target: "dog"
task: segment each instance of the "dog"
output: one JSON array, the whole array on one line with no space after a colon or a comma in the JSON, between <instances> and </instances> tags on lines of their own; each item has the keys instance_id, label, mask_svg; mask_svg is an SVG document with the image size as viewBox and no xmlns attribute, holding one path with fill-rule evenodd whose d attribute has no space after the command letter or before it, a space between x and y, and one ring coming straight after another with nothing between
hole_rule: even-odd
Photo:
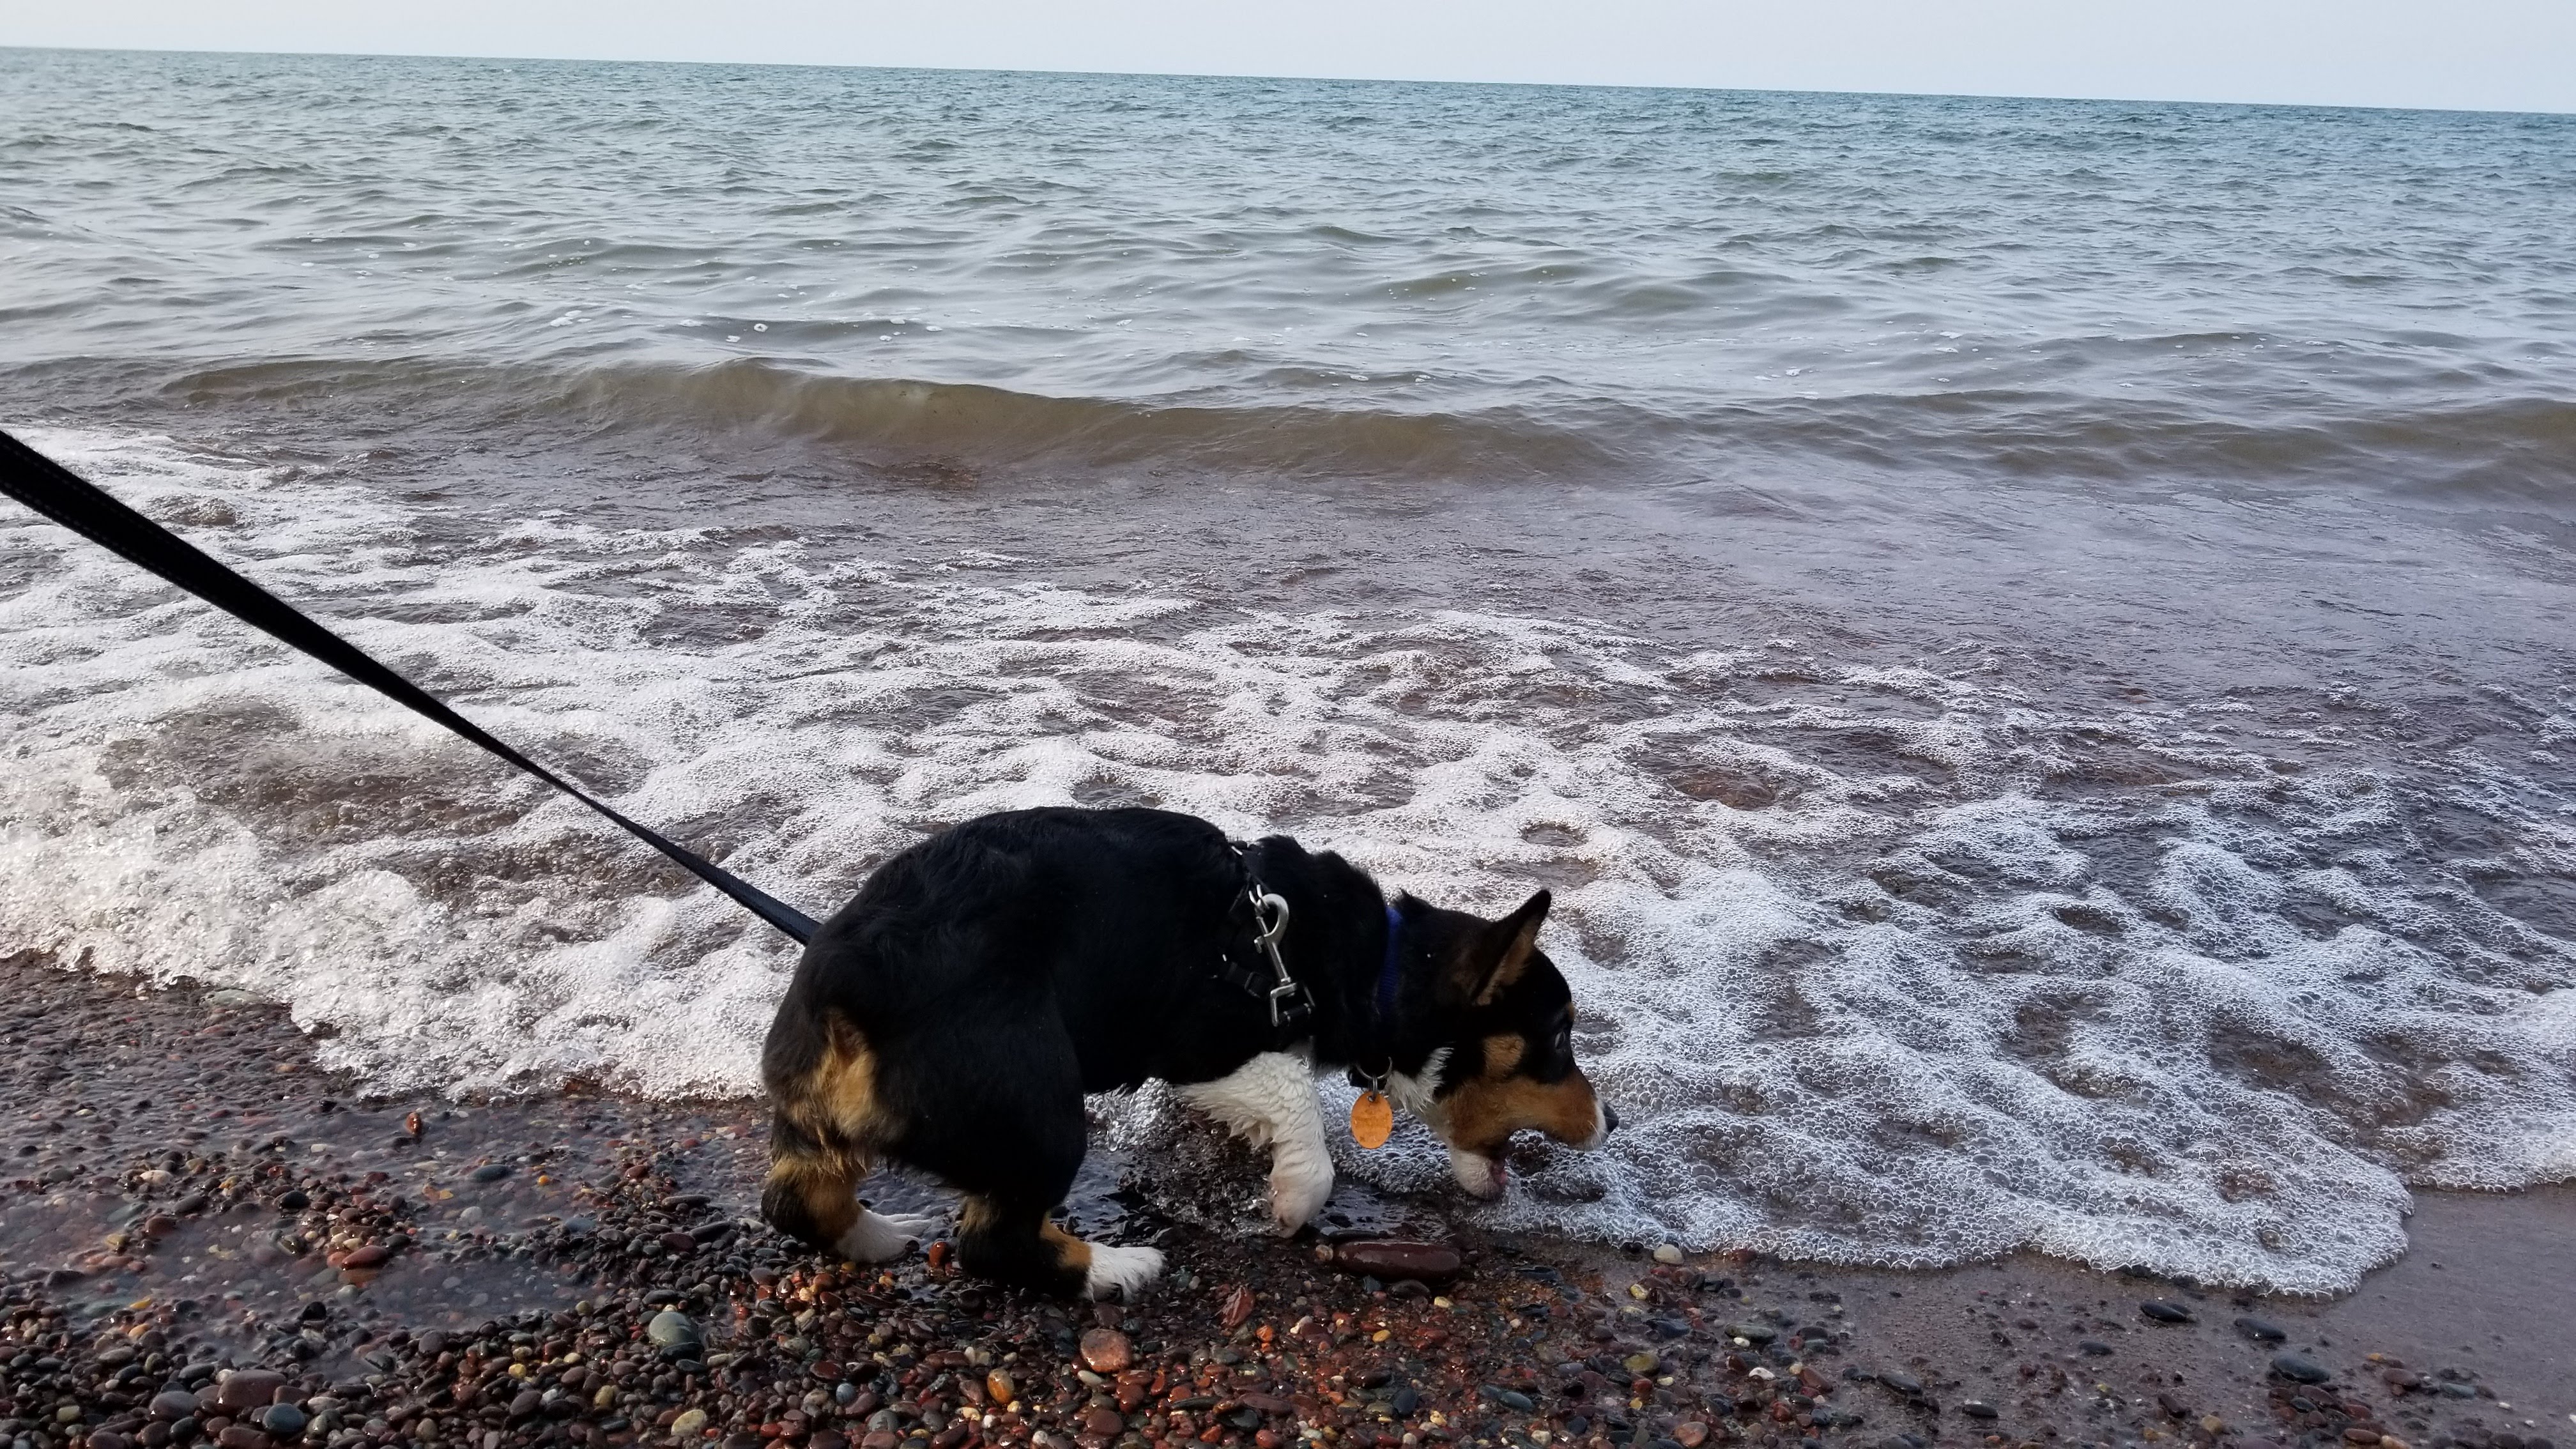
<instances>
[{"instance_id":1,"label":"dog","mask_svg":"<svg viewBox=\"0 0 2576 1449\"><path fill-rule=\"evenodd\" d=\"M1315 1073L1341 1067L1422 1121L1447 1145L1456 1181L1481 1198L1502 1193L1509 1140L1527 1128L1582 1149L1597 1149L1617 1122L1573 1057L1571 991L1536 941L1551 900L1545 890L1496 921L1385 893L1362 869L1278 835L1238 846L1207 821L1161 810L1048 808L988 815L947 829L886 861L808 943L766 1039L761 1068L774 1111L762 1213L782 1233L856 1261L889 1261L942 1230L940 1218L877 1214L854 1199L857 1182L885 1160L930 1172L962 1196L953 1245L965 1272L1047 1294L1134 1297L1162 1271L1158 1250L1083 1242L1052 1222L1086 1153L1085 1094L1131 1090L1153 1077L1272 1157L1268 1207L1282 1233L1300 1231L1324 1205L1334 1181Z\"/></svg>"}]
</instances>

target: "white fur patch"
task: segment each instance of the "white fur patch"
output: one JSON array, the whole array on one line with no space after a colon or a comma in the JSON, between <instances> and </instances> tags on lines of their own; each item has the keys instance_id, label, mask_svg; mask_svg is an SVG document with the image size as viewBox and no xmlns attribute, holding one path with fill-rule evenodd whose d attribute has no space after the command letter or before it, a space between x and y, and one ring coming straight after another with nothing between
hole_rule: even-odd
<instances>
[{"instance_id":1,"label":"white fur patch","mask_svg":"<svg viewBox=\"0 0 2576 1449\"><path fill-rule=\"evenodd\" d=\"M902 1257L919 1243L935 1237L945 1225L941 1218L922 1215L883 1215L862 1207L858 1219L834 1246L847 1259L860 1262L883 1262Z\"/></svg>"},{"instance_id":2,"label":"white fur patch","mask_svg":"<svg viewBox=\"0 0 2576 1449\"><path fill-rule=\"evenodd\" d=\"M1255 1146L1271 1146L1270 1209L1281 1232L1292 1235L1315 1217L1331 1194L1334 1175L1310 1058L1301 1053L1276 1052L1257 1055L1226 1078L1179 1088L1179 1096Z\"/></svg>"},{"instance_id":3,"label":"white fur patch","mask_svg":"<svg viewBox=\"0 0 2576 1449\"><path fill-rule=\"evenodd\" d=\"M1452 1147L1449 1154L1454 1176L1464 1190L1479 1198L1492 1199L1500 1196L1504 1188L1504 1174L1495 1163L1481 1154Z\"/></svg>"},{"instance_id":4,"label":"white fur patch","mask_svg":"<svg viewBox=\"0 0 2576 1449\"><path fill-rule=\"evenodd\" d=\"M1446 1111L1436 1098L1452 1049L1444 1046L1433 1050L1418 1074L1390 1073L1387 1079L1387 1093L1393 1105L1410 1113L1430 1127L1446 1141Z\"/></svg>"},{"instance_id":5,"label":"white fur patch","mask_svg":"<svg viewBox=\"0 0 2576 1449\"><path fill-rule=\"evenodd\" d=\"M1104 1299L1116 1291L1132 1299L1161 1275L1165 1265L1164 1255L1156 1248L1110 1246L1090 1244L1090 1263L1086 1277L1086 1292L1093 1300Z\"/></svg>"}]
</instances>

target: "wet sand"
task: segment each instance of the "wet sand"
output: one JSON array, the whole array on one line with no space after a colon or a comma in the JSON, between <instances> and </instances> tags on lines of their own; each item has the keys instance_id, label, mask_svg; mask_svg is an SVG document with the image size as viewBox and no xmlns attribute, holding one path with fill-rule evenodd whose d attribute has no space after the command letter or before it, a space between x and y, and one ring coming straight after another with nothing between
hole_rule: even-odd
<instances>
[{"instance_id":1,"label":"wet sand","mask_svg":"<svg viewBox=\"0 0 2576 1449\"><path fill-rule=\"evenodd\" d=\"M277 1008L191 985L156 990L20 957L0 963L10 1015L0 1176L0 1445L16 1449L421 1445L716 1444L725 1449L958 1449L1002 1445L1518 1445L1691 1449L1708 1442L1869 1446L2080 1444L2535 1449L2576 1442L2576 1190L2419 1197L2409 1254L2334 1301L2248 1295L2032 1257L1924 1273L1830 1267L1493 1236L1446 1224L1439 1201L1398 1205L1399 1216L1454 1243L1466 1265L1455 1281L1382 1283L1320 1264L1317 1242L1236 1238L1194 1226L1105 1154L1071 1205L1091 1236L1160 1243L1174 1271L1142 1304L1045 1303L954 1276L940 1247L880 1270L828 1262L768 1232L753 1214L763 1137L754 1103L666 1104L566 1091L490 1105L371 1096L314 1064L314 1045Z\"/></svg>"}]
</instances>

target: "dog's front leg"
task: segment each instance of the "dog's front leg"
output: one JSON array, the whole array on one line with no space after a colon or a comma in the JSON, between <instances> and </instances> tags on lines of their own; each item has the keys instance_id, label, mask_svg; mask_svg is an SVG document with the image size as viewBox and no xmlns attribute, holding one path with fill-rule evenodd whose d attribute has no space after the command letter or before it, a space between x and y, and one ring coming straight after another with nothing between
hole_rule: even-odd
<instances>
[{"instance_id":1,"label":"dog's front leg","mask_svg":"<svg viewBox=\"0 0 2576 1449\"><path fill-rule=\"evenodd\" d=\"M1253 1144L1271 1146L1270 1213L1283 1234L1295 1234L1314 1218L1331 1194L1334 1174L1311 1063L1303 1054L1276 1052L1258 1055L1224 1079L1181 1088L1181 1097Z\"/></svg>"}]
</instances>

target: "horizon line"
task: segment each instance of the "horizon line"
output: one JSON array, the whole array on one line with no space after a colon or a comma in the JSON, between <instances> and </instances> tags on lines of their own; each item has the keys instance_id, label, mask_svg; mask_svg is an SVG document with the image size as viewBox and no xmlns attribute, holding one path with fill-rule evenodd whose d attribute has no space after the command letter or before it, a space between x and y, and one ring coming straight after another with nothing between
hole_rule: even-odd
<instances>
[{"instance_id":1,"label":"horizon line","mask_svg":"<svg viewBox=\"0 0 2576 1449\"><path fill-rule=\"evenodd\" d=\"M1672 83L1281 74L1244 71L1103 70L992 66L761 60L714 60L553 55L512 55L433 51L379 51L240 49L140 46L90 46L25 44L0 40L0 52L113 55L220 56L302 59L451 61L511 64L611 65L910 72L1116 79L1219 80L1406 86L1506 87L1750 95L1843 96L1893 99L2022 101L2048 103L2127 104L2305 111L2361 111L2463 116L2557 118L2576 117L2576 110L2399 105L2389 103L2198 99L2116 94L2045 94L1993 91L1887 90Z\"/></svg>"}]
</instances>

